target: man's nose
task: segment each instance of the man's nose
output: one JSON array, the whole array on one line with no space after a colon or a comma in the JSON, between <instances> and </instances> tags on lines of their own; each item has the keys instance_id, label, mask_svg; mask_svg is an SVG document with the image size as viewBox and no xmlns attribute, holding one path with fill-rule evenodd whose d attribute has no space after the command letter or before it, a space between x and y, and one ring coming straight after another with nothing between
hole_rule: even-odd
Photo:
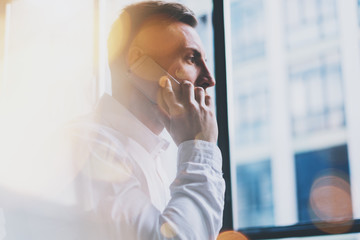
<instances>
[{"instance_id":1,"label":"man's nose","mask_svg":"<svg viewBox=\"0 0 360 240\"><path fill-rule=\"evenodd\" d=\"M201 68L200 73L196 82L196 85L203 88L204 89L211 87L215 85L215 80L209 70L207 66L205 61L202 61L201 64Z\"/></svg>"}]
</instances>

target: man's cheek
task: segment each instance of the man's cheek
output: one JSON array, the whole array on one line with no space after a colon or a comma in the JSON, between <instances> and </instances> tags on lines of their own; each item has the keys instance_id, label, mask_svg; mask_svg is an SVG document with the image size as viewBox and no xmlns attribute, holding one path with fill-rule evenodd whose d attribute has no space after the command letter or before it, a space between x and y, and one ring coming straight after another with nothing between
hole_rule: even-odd
<instances>
[{"instance_id":1,"label":"man's cheek","mask_svg":"<svg viewBox=\"0 0 360 240\"><path fill-rule=\"evenodd\" d=\"M181 81L182 80L187 80L193 82L196 80L196 73L193 69L189 68L182 67L178 67L175 71L175 78Z\"/></svg>"},{"instance_id":2,"label":"man's cheek","mask_svg":"<svg viewBox=\"0 0 360 240\"><path fill-rule=\"evenodd\" d=\"M187 78L187 74L183 68L179 68L175 70L175 77L180 80L185 80Z\"/></svg>"}]
</instances>

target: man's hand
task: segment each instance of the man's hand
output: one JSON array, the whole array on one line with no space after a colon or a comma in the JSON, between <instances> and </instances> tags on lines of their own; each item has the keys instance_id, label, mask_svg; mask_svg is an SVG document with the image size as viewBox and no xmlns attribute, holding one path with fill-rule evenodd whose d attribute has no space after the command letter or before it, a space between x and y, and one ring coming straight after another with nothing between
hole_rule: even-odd
<instances>
[{"instance_id":1,"label":"man's hand","mask_svg":"<svg viewBox=\"0 0 360 240\"><path fill-rule=\"evenodd\" d=\"M190 81L185 81L181 83L181 92L180 96L176 96L173 90L169 79L164 79L164 81L160 82L161 89L160 90L160 98L162 98L159 105L163 111L162 118L164 124L170 134L177 145L188 140L202 140L216 143L218 135L218 130L213 102L210 96L206 94L205 90L200 87L195 87Z\"/></svg>"}]
</instances>

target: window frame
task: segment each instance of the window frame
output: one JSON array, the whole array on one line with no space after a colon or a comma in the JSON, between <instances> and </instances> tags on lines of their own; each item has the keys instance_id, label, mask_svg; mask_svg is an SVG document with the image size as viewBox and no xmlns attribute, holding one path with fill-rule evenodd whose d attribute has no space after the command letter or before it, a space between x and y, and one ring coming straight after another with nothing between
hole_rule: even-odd
<instances>
[{"instance_id":1,"label":"window frame","mask_svg":"<svg viewBox=\"0 0 360 240\"><path fill-rule=\"evenodd\" d=\"M231 190L230 149L228 107L227 97L216 97L217 115L219 130L219 135L218 144L223 156L223 175L226 183L225 200L223 219L223 226L221 231L232 230L239 231L241 232L251 239L270 239L294 237L322 236L329 235L337 235L353 233L360 233L360 219L356 219L340 226L349 227L351 228L344 233L333 234L325 231L320 230L319 226L322 226L324 230L335 227L327 222L307 223L303 223L285 226L263 227L256 227L240 229L233 229L232 194ZM217 11L213 11L214 55L214 69L217 82L215 89L216 96L227 96L227 87L226 58L225 35L224 1L225 0L213 0L213 8Z\"/></svg>"},{"instance_id":2,"label":"window frame","mask_svg":"<svg viewBox=\"0 0 360 240\"><path fill-rule=\"evenodd\" d=\"M228 115L227 97L216 97L217 114L219 135L218 138L218 145L221 150L223 159L223 175L226 184L225 199L225 203L223 215L223 226L222 231L227 230L233 230L233 224L232 201L230 166L230 151ZM224 0L213 0L213 11L214 45L214 69L215 79L218 79L215 89L216 96L227 96L226 67L225 31L224 18Z\"/></svg>"},{"instance_id":3,"label":"window frame","mask_svg":"<svg viewBox=\"0 0 360 240\"><path fill-rule=\"evenodd\" d=\"M286 226L268 227L261 227L242 229L237 230L244 234L251 239L273 239L295 237L303 237L318 236L335 235L339 235L355 233L360 233L360 219L357 219L353 222L336 225L336 227L343 227L345 228L350 227L350 229L343 233L333 234L320 230L318 226L325 230L334 228L334 225L324 222L317 222L316 225L313 223L298 224Z\"/></svg>"}]
</instances>

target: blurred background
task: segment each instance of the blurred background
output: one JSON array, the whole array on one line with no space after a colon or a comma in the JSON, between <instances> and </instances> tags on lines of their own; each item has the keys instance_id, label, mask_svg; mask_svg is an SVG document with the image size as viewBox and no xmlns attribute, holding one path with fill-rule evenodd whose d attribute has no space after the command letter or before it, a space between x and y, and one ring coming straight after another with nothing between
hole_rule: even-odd
<instances>
[{"instance_id":1,"label":"blurred background","mask_svg":"<svg viewBox=\"0 0 360 240\"><path fill-rule=\"evenodd\" d=\"M230 160L231 181L231 193L233 229L238 229L287 226L295 224L325 222L350 226L360 217L360 103L360 0L224 0L225 51L226 55L226 79L217 79L218 84L226 80L228 96L214 96L226 99L226 104L216 108L227 108L229 115L219 119L219 124L228 121ZM14 229L30 229L29 222L43 226L54 220L54 215L43 214L45 206L70 206L72 201L57 196L53 190L62 186L52 175L59 168L59 164L32 157L44 144L46 138L68 121L91 111L99 98L104 92L111 93L110 78L106 57L106 39L112 23L123 6L137 1L113 0L1 0L0 5L0 239L24 239ZM221 47L214 44L214 27L212 22L213 0L184 1L179 1L194 10L199 20L198 30L208 55L208 64L214 73L214 48ZM46 205L38 206L27 215L27 220L23 222L23 211L8 207L13 199L40 199ZM335 239L360 240L359 234L338 235ZM171 179L175 175L175 162L166 162ZM333 233L346 233L350 228L335 229ZM172 145L170 154L176 153L176 147Z\"/></svg>"}]
</instances>

